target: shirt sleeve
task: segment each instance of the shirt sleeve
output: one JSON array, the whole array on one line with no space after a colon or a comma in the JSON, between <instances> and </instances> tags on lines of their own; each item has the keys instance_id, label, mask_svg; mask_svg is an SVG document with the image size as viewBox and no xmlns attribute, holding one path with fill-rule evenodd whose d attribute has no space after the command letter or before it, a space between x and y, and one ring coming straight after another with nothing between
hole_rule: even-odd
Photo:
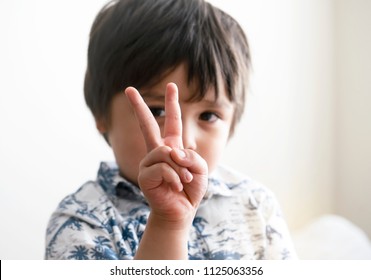
<instances>
[{"instance_id":1,"label":"shirt sleeve","mask_svg":"<svg viewBox=\"0 0 371 280\"><path fill-rule=\"evenodd\" d=\"M45 255L45 259L59 259L82 260L87 260L91 259L98 260L103 259L110 260L114 260L119 258L118 254L116 253L115 246L111 240L109 234L103 229L95 228L84 221L80 220L76 217L66 217L62 216L60 217L54 217L50 224L48 231L54 226L55 230L49 234L47 234L47 241Z\"/></svg>"},{"instance_id":2,"label":"shirt sleeve","mask_svg":"<svg viewBox=\"0 0 371 280\"><path fill-rule=\"evenodd\" d=\"M117 217L118 216L111 202L100 192L91 187L87 193L83 188L76 193L67 197L61 202L49 221L46 234L46 240L45 259L100 260L132 259L135 254L139 238L137 232L138 225L135 221L124 224L118 222Z\"/></svg>"},{"instance_id":3,"label":"shirt sleeve","mask_svg":"<svg viewBox=\"0 0 371 280\"><path fill-rule=\"evenodd\" d=\"M281 209L277 200L273 194L269 190L266 197L262 203L262 208L266 222L265 226L266 242L265 259L280 259L282 260L297 259L297 257L288 227L282 213Z\"/></svg>"}]
</instances>

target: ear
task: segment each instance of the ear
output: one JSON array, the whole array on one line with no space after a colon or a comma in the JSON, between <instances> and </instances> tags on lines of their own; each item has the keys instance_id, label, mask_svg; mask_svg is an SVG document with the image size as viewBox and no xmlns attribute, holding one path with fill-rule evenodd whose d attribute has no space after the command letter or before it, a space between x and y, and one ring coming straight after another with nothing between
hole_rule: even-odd
<instances>
[{"instance_id":1,"label":"ear","mask_svg":"<svg viewBox=\"0 0 371 280\"><path fill-rule=\"evenodd\" d=\"M103 118L95 118L96 127L98 131L102 134L108 133L107 132L108 129L106 120Z\"/></svg>"},{"instance_id":2,"label":"ear","mask_svg":"<svg viewBox=\"0 0 371 280\"><path fill-rule=\"evenodd\" d=\"M97 118L95 119L96 127L97 129L104 138L108 145L111 146L109 141L108 134L108 128L107 121L103 118L97 119Z\"/></svg>"}]
</instances>

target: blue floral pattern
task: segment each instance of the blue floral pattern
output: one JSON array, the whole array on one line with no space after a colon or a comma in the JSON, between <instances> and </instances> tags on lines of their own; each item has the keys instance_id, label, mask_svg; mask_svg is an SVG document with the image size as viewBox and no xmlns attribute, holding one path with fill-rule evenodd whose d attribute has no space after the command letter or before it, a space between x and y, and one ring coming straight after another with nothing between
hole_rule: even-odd
<instances>
[{"instance_id":1,"label":"blue floral pattern","mask_svg":"<svg viewBox=\"0 0 371 280\"><path fill-rule=\"evenodd\" d=\"M90 181L86 183L74 193L62 200L50 219L46 233L46 242L45 259L103 260L112 259L133 259L145 229L150 209L140 189L120 176L117 165L113 163L101 163L96 181ZM198 210L189 235L188 249L189 259L197 260L204 259L295 259L296 256L288 230L275 197L268 189L260 184L225 167L220 167L210 176L208 190Z\"/></svg>"}]
</instances>

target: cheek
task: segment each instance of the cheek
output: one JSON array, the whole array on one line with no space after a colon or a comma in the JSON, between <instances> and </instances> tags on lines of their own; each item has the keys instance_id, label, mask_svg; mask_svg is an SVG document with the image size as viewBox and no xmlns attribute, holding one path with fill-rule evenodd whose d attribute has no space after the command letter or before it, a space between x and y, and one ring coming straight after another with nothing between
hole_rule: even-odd
<instances>
[{"instance_id":1,"label":"cheek","mask_svg":"<svg viewBox=\"0 0 371 280\"><path fill-rule=\"evenodd\" d=\"M206 137L202 141L198 146L199 153L206 161L208 165L209 171L210 174L217 166L222 156L228 141L228 136L229 134L227 130L225 132L223 129L223 131L211 137Z\"/></svg>"},{"instance_id":2,"label":"cheek","mask_svg":"<svg viewBox=\"0 0 371 280\"><path fill-rule=\"evenodd\" d=\"M135 130L126 130L126 133L121 133L112 137L112 148L118 165L123 176L130 181L136 184L138 175L139 165L140 161L142 160L146 153L146 148L144 140L142 135Z\"/></svg>"}]
</instances>

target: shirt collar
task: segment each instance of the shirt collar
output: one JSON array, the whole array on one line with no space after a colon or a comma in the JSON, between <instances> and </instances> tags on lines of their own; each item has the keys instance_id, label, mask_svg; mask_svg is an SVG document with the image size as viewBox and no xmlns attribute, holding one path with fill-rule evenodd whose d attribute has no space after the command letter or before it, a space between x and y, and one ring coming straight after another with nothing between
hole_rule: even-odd
<instances>
[{"instance_id":1,"label":"shirt collar","mask_svg":"<svg viewBox=\"0 0 371 280\"><path fill-rule=\"evenodd\" d=\"M108 195L123 197L130 199L134 199L145 200L142 192L138 187L121 176L118 166L115 162L101 162L98 173L97 180L104 190Z\"/></svg>"},{"instance_id":2,"label":"shirt collar","mask_svg":"<svg viewBox=\"0 0 371 280\"><path fill-rule=\"evenodd\" d=\"M207 200L214 196L222 196L229 197L233 195L233 193L231 189L228 184L225 183L219 175L217 171L214 171L209 177L209 184L206 193L203 200Z\"/></svg>"}]
</instances>

